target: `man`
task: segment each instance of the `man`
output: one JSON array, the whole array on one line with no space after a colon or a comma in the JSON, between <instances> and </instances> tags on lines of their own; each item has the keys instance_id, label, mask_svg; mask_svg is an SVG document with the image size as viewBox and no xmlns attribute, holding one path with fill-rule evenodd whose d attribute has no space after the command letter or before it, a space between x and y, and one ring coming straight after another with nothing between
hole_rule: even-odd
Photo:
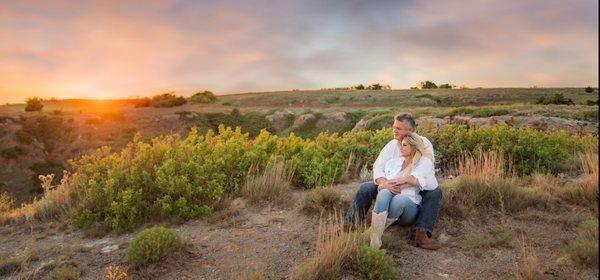
<instances>
[{"instance_id":1,"label":"man","mask_svg":"<svg viewBox=\"0 0 600 280\"><path fill-rule=\"evenodd\" d=\"M387 180L384 175L384 171L385 163L389 160L400 156L398 143L409 133L415 130L415 122L411 115L407 114L399 114L394 117L394 123L392 128L394 139L387 143L381 151L377 159L373 165L373 182L367 182L361 185L356 194L346 214L345 219L348 224L353 223L357 213L359 221L364 221L365 216L370 207L373 200L377 197L378 187L389 189L394 193L400 193L401 185L395 180ZM436 222L442 195L442 191L439 186L432 190L421 190L420 194L422 197L421 207L415 223L412 227L416 230L415 235L415 246L423 248L433 250L439 249L439 244L431 238ZM426 149L434 155L433 147L430 141L426 138L422 137Z\"/></svg>"}]
</instances>

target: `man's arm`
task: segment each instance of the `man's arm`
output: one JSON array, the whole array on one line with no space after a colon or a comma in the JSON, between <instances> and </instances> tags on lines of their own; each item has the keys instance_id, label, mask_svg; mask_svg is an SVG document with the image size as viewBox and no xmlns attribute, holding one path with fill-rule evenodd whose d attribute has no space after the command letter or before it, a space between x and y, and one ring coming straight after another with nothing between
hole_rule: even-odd
<instances>
[{"instance_id":1,"label":"man's arm","mask_svg":"<svg viewBox=\"0 0 600 280\"><path fill-rule=\"evenodd\" d=\"M380 185L386 182L385 173L385 163L393 156L392 151L394 141L392 140L385 145L380 152L376 160L373 165L373 176L375 184Z\"/></svg>"}]
</instances>

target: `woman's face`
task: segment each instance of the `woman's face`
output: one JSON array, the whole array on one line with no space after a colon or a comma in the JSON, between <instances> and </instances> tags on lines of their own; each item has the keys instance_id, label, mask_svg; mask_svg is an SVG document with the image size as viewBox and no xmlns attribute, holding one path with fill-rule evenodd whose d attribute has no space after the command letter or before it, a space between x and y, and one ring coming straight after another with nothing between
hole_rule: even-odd
<instances>
[{"instance_id":1,"label":"woman's face","mask_svg":"<svg viewBox=\"0 0 600 280\"><path fill-rule=\"evenodd\" d=\"M405 140L402 140L400 146L400 152L401 156L406 157L408 157L412 155L412 148L409 143Z\"/></svg>"}]
</instances>

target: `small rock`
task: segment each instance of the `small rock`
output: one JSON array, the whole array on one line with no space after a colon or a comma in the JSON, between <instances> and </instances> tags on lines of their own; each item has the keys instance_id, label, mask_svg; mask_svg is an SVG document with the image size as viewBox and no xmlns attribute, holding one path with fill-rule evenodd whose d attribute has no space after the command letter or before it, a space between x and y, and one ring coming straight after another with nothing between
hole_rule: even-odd
<instances>
[{"instance_id":1,"label":"small rock","mask_svg":"<svg viewBox=\"0 0 600 280\"><path fill-rule=\"evenodd\" d=\"M441 233L438 238L441 244L447 244L450 239L450 236L446 235L445 233Z\"/></svg>"},{"instance_id":2,"label":"small rock","mask_svg":"<svg viewBox=\"0 0 600 280\"><path fill-rule=\"evenodd\" d=\"M119 247L119 245L117 244L113 245L106 246L101 249L101 253L109 253L118 249Z\"/></svg>"}]
</instances>

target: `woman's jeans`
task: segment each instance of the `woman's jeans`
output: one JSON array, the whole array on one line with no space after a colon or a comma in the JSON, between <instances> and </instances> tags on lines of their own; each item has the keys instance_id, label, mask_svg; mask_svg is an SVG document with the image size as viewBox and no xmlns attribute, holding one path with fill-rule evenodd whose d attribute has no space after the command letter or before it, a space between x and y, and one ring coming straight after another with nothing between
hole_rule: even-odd
<instances>
[{"instance_id":1,"label":"woman's jeans","mask_svg":"<svg viewBox=\"0 0 600 280\"><path fill-rule=\"evenodd\" d=\"M413 227L422 230L426 230L430 238L435 226L442 196L442 191L440 186L435 189L430 191L421 191L420 193L422 200L420 210L415 223ZM377 196L377 185L371 181L361 185L357 192L346 213L345 218L346 223L354 223L356 218L360 221L364 221L366 213L370 209L372 202Z\"/></svg>"},{"instance_id":2,"label":"woman's jeans","mask_svg":"<svg viewBox=\"0 0 600 280\"><path fill-rule=\"evenodd\" d=\"M383 189L378 192L373 212L378 213L388 211L387 219L398 219L396 223L404 226L413 224L418 214L419 210L419 206L406 196L403 196L399 194L394 195L387 189Z\"/></svg>"}]
</instances>

